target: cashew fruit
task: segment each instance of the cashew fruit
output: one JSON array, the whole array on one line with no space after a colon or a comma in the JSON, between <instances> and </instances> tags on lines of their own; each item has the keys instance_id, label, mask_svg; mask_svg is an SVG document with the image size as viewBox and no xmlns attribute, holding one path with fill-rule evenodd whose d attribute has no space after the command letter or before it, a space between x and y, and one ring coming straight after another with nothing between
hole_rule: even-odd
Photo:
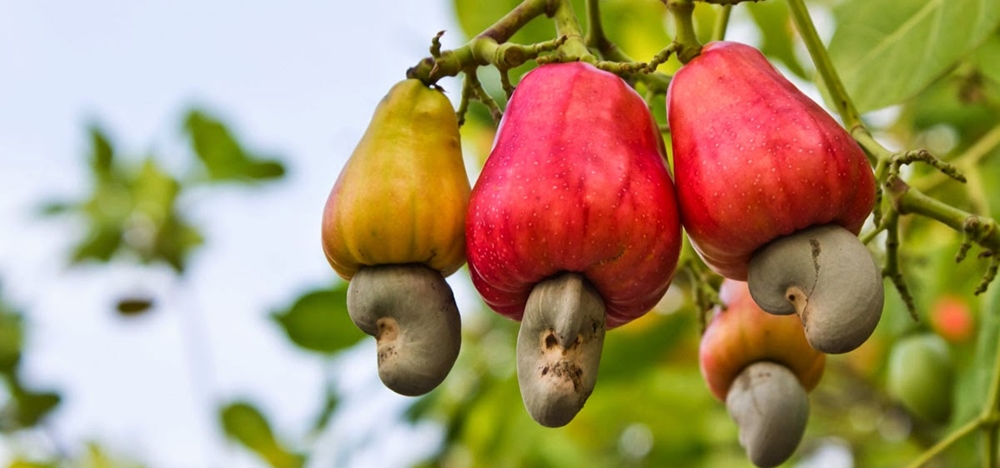
<instances>
[{"instance_id":1,"label":"cashew fruit","mask_svg":"<svg viewBox=\"0 0 1000 468\"><path fill-rule=\"evenodd\" d=\"M717 307L702 337L699 349L699 359L702 375L713 395L726 403L727 410L740 429L739 440L751 461L757 466L768 467L781 464L794 453L804 434L809 412L807 393L817 385L824 370L826 355L812 348L807 341L801 322L795 317L769 314L758 307L751 297L746 283L726 279L720 289L720 298L725 308Z\"/></svg>"},{"instance_id":2,"label":"cashew fruit","mask_svg":"<svg viewBox=\"0 0 1000 468\"><path fill-rule=\"evenodd\" d=\"M450 103L440 90L429 88L413 78L396 84L379 104L366 131L336 181L325 206L322 225L322 245L329 263L340 276L349 281L347 308L354 324L377 339L379 376L386 386L399 394L414 396L429 392L443 381L457 358L461 341L460 318L452 290L444 279L465 263L465 218L470 187L462 158L457 118Z\"/></svg>"},{"instance_id":3,"label":"cashew fruit","mask_svg":"<svg viewBox=\"0 0 1000 468\"><path fill-rule=\"evenodd\" d=\"M873 207L875 190L874 174L861 148L827 112L805 95L779 73L756 48L734 42L712 42L703 47L701 54L680 69L673 77L668 92L667 110L674 154L674 170L683 225L697 251L711 268L727 278L746 281L749 260L757 249L778 237L816 225L838 224L856 235Z\"/></svg>"},{"instance_id":4,"label":"cashew fruit","mask_svg":"<svg viewBox=\"0 0 1000 468\"><path fill-rule=\"evenodd\" d=\"M349 281L362 265L419 263L438 271L445 277L457 270L465 261L465 217L470 187L461 153L458 122L451 104L441 91L427 87L418 80L410 79L396 84L379 104L365 133L340 174L328 198L323 216L322 231L323 248L329 262L341 277Z\"/></svg>"},{"instance_id":5,"label":"cashew fruit","mask_svg":"<svg viewBox=\"0 0 1000 468\"><path fill-rule=\"evenodd\" d=\"M564 271L579 272L597 289L606 304L608 328L625 324L650 310L666 292L676 266L680 247L680 227L673 185L665 164L665 149L659 130L641 97L620 78L583 62L544 65L528 73L517 86L498 130L494 145L470 198L467 225L467 247L472 280L484 300L494 311L520 321L530 290L542 280Z\"/></svg>"},{"instance_id":6,"label":"cashew fruit","mask_svg":"<svg viewBox=\"0 0 1000 468\"><path fill-rule=\"evenodd\" d=\"M659 130L643 99L621 79L584 62L543 65L524 76L509 101L491 152L470 196L466 235L471 281L487 304L503 316L522 321L518 337L517 358L518 379L525 408L538 423L551 427L564 426L577 414L594 388L605 331L644 315L662 298L673 276L680 250L680 227L673 185L665 163L665 147Z\"/></svg>"},{"instance_id":7,"label":"cashew fruit","mask_svg":"<svg viewBox=\"0 0 1000 468\"><path fill-rule=\"evenodd\" d=\"M701 340L699 348L699 361L702 375L713 395L721 401L725 401L728 390L739 373L753 362L770 361L789 368L806 391L811 391L820 382L825 366L826 356L809 345L806 339L802 324L796 317L769 314L758 307L751 297L746 283L727 279L723 281L720 290L720 299L726 308L716 307Z\"/></svg>"},{"instance_id":8,"label":"cashew fruit","mask_svg":"<svg viewBox=\"0 0 1000 468\"><path fill-rule=\"evenodd\" d=\"M701 54L682 67L673 77L667 95L668 119L671 131L678 196L683 225L700 257L715 271L728 278L748 281L753 298L767 313L799 315L811 346L828 353L843 353L856 348L871 335L881 316L884 298L880 268L856 236L874 205L875 178L863 150L831 116L791 84L755 48L734 42L713 42L703 47Z\"/></svg>"}]
</instances>

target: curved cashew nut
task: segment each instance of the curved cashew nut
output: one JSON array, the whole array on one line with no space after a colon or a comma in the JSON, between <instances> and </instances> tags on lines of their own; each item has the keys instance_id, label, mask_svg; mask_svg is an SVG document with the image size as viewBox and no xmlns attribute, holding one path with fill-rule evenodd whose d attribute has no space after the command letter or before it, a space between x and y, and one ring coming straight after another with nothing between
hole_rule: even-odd
<instances>
[{"instance_id":1,"label":"curved cashew nut","mask_svg":"<svg viewBox=\"0 0 1000 468\"><path fill-rule=\"evenodd\" d=\"M549 427L560 427L571 421L583 406L595 386L606 327L605 306L598 292L578 273L564 273L536 284L529 296L518 335L517 348L517 375L523 402L528 412L539 424Z\"/></svg>"},{"instance_id":2,"label":"curved cashew nut","mask_svg":"<svg viewBox=\"0 0 1000 468\"><path fill-rule=\"evenodd\" d=\"M832 354L848 352L858 347L871 335L879 321L883 306L884 296L881 272L868 250L855 235L840 226L827 225L810 228L775 240L754 255L749 265L748 280L750 292L755 302L767 312L782 315L797 313L802 320L808 341L815 349Z\"/></svg>"},{"instance_id":3,"label":"curved cashew nut","mask_svg":"<svg viewBox=\"0 0 1000 468\"><path fill-rule=\"evenodd\" d=\"M801 441L808 420L809 406L807 395L792 372L784 366L766 361L759 361L745 368L736 379L727 394L726 404L729 414L739 427L739 440L751 461L758 467L773 467L781 464L792 455Z\"/></svg>"},{"instance_id":4,"label":"curved cashew nut","mask_svg":"<svg viewBox=\"0 0 1000 468\"><path fill-rule=\"evenodd\" d=\"M451 289L439 272L421 264L363 266L352 279L348 287L347 304L350 317L360 329L377 339L379 377L386 386L397 393L408 396L423 395L438 386L448 374L457 357L461 342L460 316Z\"/></svg>"}]
</instances>

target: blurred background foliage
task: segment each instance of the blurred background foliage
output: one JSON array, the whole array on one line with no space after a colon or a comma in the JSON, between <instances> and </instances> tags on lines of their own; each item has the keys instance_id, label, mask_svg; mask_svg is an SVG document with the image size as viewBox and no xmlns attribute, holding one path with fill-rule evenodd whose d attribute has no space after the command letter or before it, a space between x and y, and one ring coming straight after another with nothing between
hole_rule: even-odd
<instances>
[{"instance_id":1,"label":"blurred background foliage","mask_svg":"<svg viewBox=\"0 0 1000 468\"><path fill-rule=\"evenodd\" d=\"M700 377L697 354L702 313L693 306L690 278L680 274L668 295L652 313L607 335L597 388L582 412L564 429L546 429L533 422L521 406L513 363L517 326L482 306L463 312L463 349L445 384L424 397L410 399L397 424L435 423L442 430L441 444L417 466L650 466L725 467L749 466L723 404L714 400ZM872 339L857 351L829 358L824 379L811 396L812 412L805 439L788 466L900 466L980 412L992 379L1000 326L1000 285L977 298L972 293L986 262L973 256L957 265L954 258L962 236L926 219L905 217L903 225L903 267L917 307L914 321L889 282L884 317ZM1000 5L970 0L931 3L884 0L810 1L829 42L831 55L861 111L880 110L865 117L878 137L894 148L926 148L963 169L970 182L963 187L919 166L906 173L910 183L953 205L995 218L1000 216L1000 47ZM190 109L178 125L191 150L189 165L176 172L166 169L154 153L140 157L119 154L108 131L96 124L89 126L91 191L80 199L41 201L43 215L75 217L83 227L68 262L99 264L113 261L166 266L182 277L197 249L211 247L201 228L189 220L185 194L223 184L241 184L251 189L280 181L285 171L281 159L247 149L223 122L204 109ZM271 314L274 324L302 351L335 360L367 337L350 323L345 307L346 284L334 279L330 286L306 292ZM0 412L0 434L44 428L45 416L61 402L58 390L26 387L18 372L25 322L16 307L0 299L0 371L5 385ZM814 80L814 69L791 23L785 2L773 0L736 6L730 27L759 40L763 52L787 74L805 83ZM219 428L269 466L284 468L305 466L315 439L291 440L275 431L265 414L247 399L225 402L217 408ZM651 0L608 0L600 2L607 36L635 60L646 60L669 43L672 31L662 3ZM86 441L82 451L26 450L10 467L108 467L141 466ZM518 4L517 0L454 0L454 11L462 30L447 33L472 38ZM462 131L466 157L474 168L489 154L495 127L486 108L474 103ZM943 467L974 466L982 446L979 437L967 437L929 465ZM325 400L308 428L311 435L321 433L342 409L335 375L330 375ZM894 371L908 377L903 387L939 389L922 408L904 405L889 377ZM155 309L156 297L125 295L118 301L117 310L125 318ZM515 43L535 43L555 35L550 21L537 19L512 38ZM912 337L944 343L933 357L896 352L900 343ZM698 2L695 26L706 41L720 8ZM506 99L495 70L482 69L478 71L487 90L502 104ZM663 95L650 101L657 119L664 124ZM659 68L668 75L680 65L673 59ZM573 0L573 6L585 24L583 0ZM922 367L933 360L941 366L925 373ZM531 66L512 71L513 82Z\"/></svg>"}]
</instances>

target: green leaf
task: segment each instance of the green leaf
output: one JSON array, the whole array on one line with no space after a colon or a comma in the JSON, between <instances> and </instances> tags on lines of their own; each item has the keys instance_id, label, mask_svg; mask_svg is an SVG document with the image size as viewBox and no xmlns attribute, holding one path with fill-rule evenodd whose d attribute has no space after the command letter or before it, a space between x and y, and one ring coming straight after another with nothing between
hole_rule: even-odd
<instances>
[{"instance_id":1,"label":"green leaf","mask_svg":"<svg viewBox=\"0 0 1000 468\"><path fill-rule=\"evenodd\" d=\"M258 409L248 402L238 401L229 404L221 408L219 413L222 426L226 434L247 448L261 456L265 460L274 468L298 468L304 465L305 460L301 456L290 452L280 445L274 436L271 426L265 417Z\"/></svg>"},{"instance_id":2,"label":"green leaf","mask_svg":"<svg viewBox=\"0 0 1000 468\"><path fill-rule=\"evenodd\" d=\"M983 297L981 310L980 323L974 358L968 371L962 373L956 385L955 400L955 416L952 420L955 427L960 426L981 413L985 404L994 375L1000 343L1000 288L992 286Z\"/></svg>"},{"instance_id":3,"label":"green leaf","mask_svg":"<svg viewBox=\"0 0 1000 468\"><path fill-rule=\"evenodd\" d=\"M49 391L36 391L25 388L17 375L12 375L7 378L10 393L12 397L8 402L3 412L13 416L12 420L8 421L9 426L4 427L4 431L17 430L35 426L61 402L61 397L58 393Z\"/></svg>"},{"instance_id":4,"label":"green leaf","mask_svg":"<svg viewBox=\"0 0 1000 468\"><path fill-rule=\"evenodd\" d=\"M966 56L1000 25L1000 3L993 0L942 0L920 1L874 0L848 0L836 6L835 13L838 27L829 45L829 52L835 68L843 80L849 94L860 112L866 112L902 102L924 89L962 58Z\"/></svg>"},{"instance_id":5,"label":"green leaf","mask_svg":"<svg viewBox=\"0 0 1000 468\"><path fill-rule=\"evenodd\" d=\"M773 59L779 60L794 74L804 79L808 78L805 71L795 55L793 47L793 30L786 1L770 1L769 2L749 3L745 4L748 10L763 36L761 52Z\"/></svg>"},{"instance_id":6,"label":"green leaf","mask_svg":"<svg viewBox=\"0 0 1000 468\"><path fill-rule=\"evenodd\" d=\"M993 34L972 54L971 61L981 73L991 80L996 84L1000 84L1000 34Z\"/></svg>"},{"instance_id":7,"label":"green leaf","mask_svg":"<svg viewBox=\"0 0 1000 468\"><path fill-rule=\"evenodd\" d=\"M184 127L190 138L193 150L206 169L211 180L216 181L241 181L275 179L284 176L284 167L280 161L261 159L247 152L239 143L228 128L219 120L199 110L191 110L185 120Z\"/></svg>"},{"instance_id":8,"label":"green leaf","mask_svg":"<svg viewBox=\"0 0 1000 468\"><path fill-rule=\"evenodd\" d=\"M286 311L271 315L282 327L292 342L305 349L318 352L331 354L353 345L366 336L351 321L346 308L347 284L343 282L334 288L311 291L303 295Z\"/></svg>"},{"instance_id":9,"label":"green leaf","mask_svg":"<svg viewBox=\"0 0 1000 468\"><path fill-rule=\"evenodd\" d=\"M312 429L312 433L320 433L326 428L339 406L340 400L338 395L332 388L328 388L325 397L324 405L314 422Z\"/></svg>"},{"instance_id":10,"label":"green leaf","mask_svg":"<svg viewBox=\"0 0 1000 468\"><path fill-rule=\"evenodd\" d=\"M23 318L0 300L0 372L6 375L13 376L21 357L23 342Z\"/></svg>"},{"instance_id":11,"label":"green leaf","mask_svg":"<svg viewBox=\"0 0 1000 468\"><path fill-rule=\"evenodd\" d=\"M84 239L74 249L71 259L73 263L80 263L89 260L95 260L105 262L111 258L121 245L121 231L112 227L98 227L96 230L92 228L88 236Z\"/></svg>"},{"instance_id":12,"label":"green leaf","mask_svg":"<svg viewBox=\"0 0 1000 468\"><path fill-rule=\"evenodd\" d=\"M63 214L78 208L76 204L62 201L48 201L39 206L38 213L43 216L54 216Z\"/></svg>"},{"instance_id":13,"label":"green leaf","mask_svg":"<svg viewBox=\"0 0 1000 468\"><path fill-rule=\"evenodd\" d=\"M91 168L98 177L103 177L110 176L112 172L113 157L114 151L109 139L103 131L94 124L89 129L92 147L91 160Z\"/></svg>"}]
</instances>

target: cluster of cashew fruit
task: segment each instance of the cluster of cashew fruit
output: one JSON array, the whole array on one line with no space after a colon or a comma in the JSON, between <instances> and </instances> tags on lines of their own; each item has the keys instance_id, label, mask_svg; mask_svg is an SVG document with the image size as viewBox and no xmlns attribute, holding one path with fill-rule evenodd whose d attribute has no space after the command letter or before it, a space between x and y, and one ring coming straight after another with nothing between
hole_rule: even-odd
<instances>
[{"instance_id":1,"label":"cluster of cashew fruit","mask_svg":"<svg viewBox=\"0 0 1000 468\"><path fill-rule=\"evenodd\" d=\"M539 424L558 428L573 419L594 389L605 332L645 314L663 297L673 277L680 253L682 224L703 262L724 277L748 283L748 288L727 281L721 296L730 306L711 323L701 345L702 368L714 394L727 402L751 459L761 467L780 463L794 451L804 430L809 408L805 393L819 382L825 354L854 350L870 336L879 320L883 299L881 272L857 235L875 201L875 177L863 151L830 116L780 75L756 49L735 42L709 43L673 77L666 97L673 148L674 180L670 176L664 139L644 100L622 78L583 62L544 64L524 76L511 96L485 166L471 191L461 158L457 121L448 100L437 90L411 79L398 84L380 104L367 131L335 185L323 216L323 244L328 260L342 277L350 281L348 308L357 326L378 339L380 376L388 387L407 396L425 393L440 383L454 363L460 342L459 316L445 278L467 261L474 286L492 310L522 323L517 341L517 375L525 407Z\"/></svg>"},{"instance_id":2,"label":"cluster of cashew fruit","mask_svg":"<svg viewBox=\"0 0 1000 468\"><path fill-rule=\"evenodd\" d=\"M875 178L863 150L838 123L774 69L762 54L752 47L732 42L712 42L673 76L667 96L668 117L672 138L675 174L683 226L699 255L712 270L731 280L745 281L753 302L768 314L799 316L802 332L789 325L766 322L760 317L734 325L752 306L732 296L730 307L738 309L718 316L702 339L701 365L713 393L724 401L740 428L740 440L752 461L759 466L774 466L789 458L800 440L809 410L805 392L817 383L824 363L819 352L835 354L854 350L870 337L880 318L884 300L881 271L857 235L874 206ZM730 369L737 360L738 376ZM747 345L752 349L729 350Z\"/></svg>"}]
</instances>

